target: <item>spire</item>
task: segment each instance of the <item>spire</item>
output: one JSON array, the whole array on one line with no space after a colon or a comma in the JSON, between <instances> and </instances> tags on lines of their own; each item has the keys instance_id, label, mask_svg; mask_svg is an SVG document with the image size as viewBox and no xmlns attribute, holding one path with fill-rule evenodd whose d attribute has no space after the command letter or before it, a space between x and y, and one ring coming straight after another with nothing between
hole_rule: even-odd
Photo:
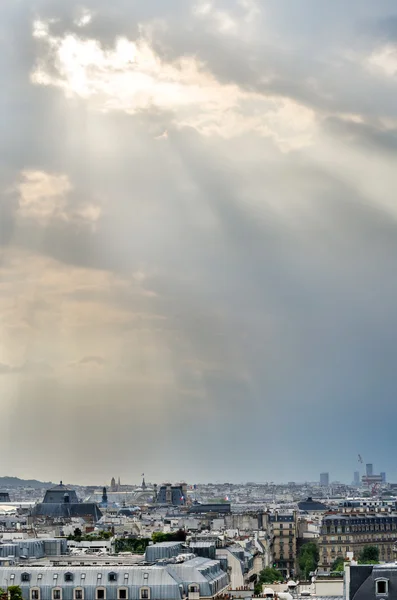
<instances>
[{"instance_id":1,"label":"spire","mask_svg":"<svg viewBox=\"0 0 397 600\"><path fill-rule=\"evenodd\" d=\"M143 477L142 481L142 485L141 486L144 491L146 489L146 485L144 475L144 473L142 473L142 477Z\"/></svg>"}]
</instances>

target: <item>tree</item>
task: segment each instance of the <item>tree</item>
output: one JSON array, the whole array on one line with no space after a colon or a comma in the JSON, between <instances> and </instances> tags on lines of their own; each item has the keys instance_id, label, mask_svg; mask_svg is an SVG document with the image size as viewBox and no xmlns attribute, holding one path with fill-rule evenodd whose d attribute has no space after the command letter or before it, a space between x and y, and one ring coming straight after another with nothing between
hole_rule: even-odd
<instances>
[{"instance_id":1,"label":"tree","mask_svg":"<svg viewBox=\"0 0 397 600\"><path fill-rule=\"evenodd\" d=\"M258 595L262 592L262 588L263 584L272 584L276 582L279 582L283 580L283 576L280 571L275 568L271 567L267 567L260 572L257 584L255 586L255 594Z\"/></svg>"},{"instance_id":2,"label":"tree","mask_svg":"<svg viewBox=\"0 0 397 600\"><path fill-rule=\"evenodd\" d=\"M365 546L359 555L358 560L358 564L379 564L379 548L376 546Z\"/></svg>"},{"instance_id":3,"label":"tree","mask_svg":"<svg viewBox=\"0 0 397 600\"><path fill-rule=\"evenodd\" d=\"M343 572L344 570L344 562L343 558L339 557L332 563L331 568L331 572Z\"/></svg>"},{"instance_id":4,"label":"tree","mask_svg":"<svg viewBox=\"0 0 397 600\"><path fill-rule=\"evenodd\" d=\"M185 542L187 534L184 530L180 529L176 532L170 533L154 532L152 535L152 539L154 543L169 542L173 541L178 542Z\"/></svg>"},{"instance_id":5,"label":"tree","mask_svg":"<svg viewBox=\"0 0 397 600\"><path fill-rule=\"evenodd\" d=\"M22 591L20 587L18 586L9 586L8 588L8 592L10 600L22 600Z\"/></svg>"},{"instance_id":6,"label":"tree","mask_svg":"<svg viewBox=\"0 0 397 600\"><path fill-rule=\"evenodd\" d=\"M299 552L298 559L298 563L301 576L302 577L307 580L309 577L311 572L315 571L317 569L319 558L319 553L318 548L316 543L312 542L308 542L301 547Z\"/></svg>"}]
</instances>

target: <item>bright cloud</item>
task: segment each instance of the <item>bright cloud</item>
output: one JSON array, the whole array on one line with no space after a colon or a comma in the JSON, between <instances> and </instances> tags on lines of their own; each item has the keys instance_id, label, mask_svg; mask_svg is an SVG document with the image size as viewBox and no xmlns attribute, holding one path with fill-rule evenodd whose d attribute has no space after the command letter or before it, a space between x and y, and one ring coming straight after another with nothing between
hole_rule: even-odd
<instances>
[{"instance_id":1,"label":"bright cloud","mask_svg":"<svg viewBox=\"0 0 397 600\"><path fill-rule=\"evenodd\" d=\"M238 85L221 83L194 57L186 56L173 63L167 63L161 60L143 34L135 41L120 37L112 49L104 49L97 40L80 38L70 34L60 37L52 36L46 24L39 21L34 24L33 36L44 45L44 57L37 64L31 76L32 82L37 85L57 86L63 90L67 97L79 96L90 102L90 107L104 112L117 110L132 114L151 108L173 112L175 127L192 127L204 135L217 135L230 138L252 131L258 135L272 137L283 151L310 144L316 130L315 116L312 110L286 98L267 96L241 89ZM211 10L211 6L201 5L201 13Z\"/></svg>"},{"instance_id":2,"label":"bright cloud","mask_svg":"<svg viewBox=\"0 0 397 600\"><path fill-rule=\"evenodd\" d=\"M101 216L101 207L92 203L83 203L73 207L67 199L74 188L66 175L62 174L54 174L41 171L26 170L21 173L21 180L16 186L19 204L19 216L23 218L32 219L45 227L55 220L95 225Z\"/></svg>"},{"instance_id":3,"label":"bright cloud","mask_svg":"<svg viewBox=\"0 0 397 600\"><path fill-rule=\"evenodd\" d=\"M380 72L389 77L395 77L397 74L397 49L396 45L392 44L387 44L372 53L367 61L367 65L372 69Z\"/></svg>"}]
</instances>

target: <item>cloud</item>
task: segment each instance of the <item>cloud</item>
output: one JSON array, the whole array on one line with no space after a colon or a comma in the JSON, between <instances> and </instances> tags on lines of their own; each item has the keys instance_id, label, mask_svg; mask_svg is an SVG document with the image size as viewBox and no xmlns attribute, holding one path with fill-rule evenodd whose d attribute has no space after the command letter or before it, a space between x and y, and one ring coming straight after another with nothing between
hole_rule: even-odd
<instances>
[{"instance_id":1,"label":"cloud","mask_svg":"<svg viewBox=\"0 0 397 600\"><path fill-rule=\"evenodd\" d=\"M392 44L388 44L375 50L369 57L367 63L369 68L371 68L388 77L395 77L397 74L397 47Z\"/></svg>"},{"instance_id":2,"label":"cloud","mask_svg":"<svg viewBox=\"0 0 397 600\"><path fill-rule=\"evenodd\" d=\"M101 209L98 205L84 203L73 208L68 201L68 196L73 188L67 176L62 174L54 174L38 171L22 171L21 176L21 181L16 187L19 200L18 214L23 218L33 219L43 226L48 226L50 222L56 220L68 222L83 223L94 225L101 216Z\"/></svg>"},{"instance_id":3,"label":"cloud","mask_svg":"<svg viewBox=\"0 0 397 600\"><path fill-rule=\"evenodd\" d=\"M4 159L0 166L0 387L4 425L2 458L16 473L48 479L64 478L97 484L116 469L125 481L135 481L143 470L155 479L315 479L323 469L350 480L355 466L345 459L364 446L372 461L393 472L394 430L379 420L368 423L374 404L395 423L395 369L393 361L396 332L394 267L396 262L395 148L396 120L393 32L384 27L395 11L394 3L356 0L323 4L314 12L308 0L295 5L288 2L152 0L143 2L88 0L84 3L36 0L33 12L27 0L5 5L0 26L3 45L1 111L5 116L0 143ZM48 461L48 445L60 444L54 422L70 423L70 452ZM277 466L260 464L264 445L279 448ZM326 415L328 427L307 429L307 422ZM250 444L236 452L236 441L249 430ZM85 449L99 438L105 440L93 458ZM46 445L37 442L37 426L47 431ZM16 452L11 433L18 428L21 440ZM280 443L280 430L295 446ZM214 456L231 457L219 466Z\"/></svg>"},{"instance_id":4,"label":"cloud","mask_svg":"<svg viewBox=\"0 0 397 600\"><path fill-rule=\"evenodd\" d=\"M132 114L149 109L156 109L175 112L174 123L179 127L193 127L205 135L220 135L228 137L252 131L259 135L271 136L282 148L287 149L309 144L315 129L314 115L312 111L287 98L282 98L250 92L231 84L221 84L195 57L182 57L174 63L165 63L155 51L145 33L133 41L126 38L118 38L113 49L104 49L95 39L83 39L71 34L60 37L52 37L47 23L38 21L34 24L33 36L44 45L45 54L30 77L35 85L50 85L62 88L68 97L78 96L90 101L93 108L104 111L119 110ZM226 22L221 26L229 28ZM198 12L203 13L203 6Z\"/></svg>"},{"instance_id":5,"label":"cloud","mask_svg":"<svg viewBox=\"0 0 397 600\"><path fill-rule=\"evenodd\" d=\"M70 364L71 367L89 367L91 366L100 368L101 367L106 363L106 361L103 357L99 356L86 356L79 360L71 363Z\"/></svg>"}]
</instances>

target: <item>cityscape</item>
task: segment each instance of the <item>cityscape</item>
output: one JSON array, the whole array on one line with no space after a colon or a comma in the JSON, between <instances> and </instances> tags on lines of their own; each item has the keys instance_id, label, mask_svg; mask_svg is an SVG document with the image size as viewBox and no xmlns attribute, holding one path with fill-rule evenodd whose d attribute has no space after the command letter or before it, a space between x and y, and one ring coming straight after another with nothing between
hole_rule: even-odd
<instances>
[{"instance_id":1,"label":"cityscape","mask_svg":"<svg viewBox=\"0 0 397 600\"><path fill-rule=\"evenodd\" d=\"M397 276L397 0L0 0L0 600L397 600Z\"/></svg>"},{"instance_id":2,"label":"cityscape","mask_svg":"<svg viewBox=\"0 0 397 600\"><path fill-rule=\"evenodd\" d=\"M375 598L383 594L397 569L397 483L388 482L385 472L375 473L373 463L354 473L350 485L331 481L329 472L321 472L316 482L278 484L249 482L244 484L221 483L152 482L143 474L140 483L128 484L113 475L105 486L83 486L26 481L11 477L0 477L0 588L13 597L20 594L29 600L146 600L275 597L285 600L310 596L317 598L361 598L356 586L375 586Z\"/></svg>"}]
</instances>

